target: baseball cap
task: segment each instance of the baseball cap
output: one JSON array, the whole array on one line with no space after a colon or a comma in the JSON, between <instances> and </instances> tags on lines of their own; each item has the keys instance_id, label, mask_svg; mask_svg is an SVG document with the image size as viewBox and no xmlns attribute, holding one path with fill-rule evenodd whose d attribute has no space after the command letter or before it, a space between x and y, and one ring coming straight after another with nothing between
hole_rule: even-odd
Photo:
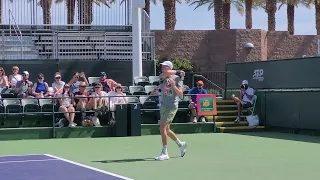
<instances>
[{"instance_id":1,"label":"baseball cap","mask_svg":"<svg viewBox=\"0 0 320 180\"><path fill-rule=\"evenodd\" d=\"M65 84L64 87L65 88L69 88L70 87L69 84Z\"/></svg>"},{"instance_id":2,"label":"baseball cap","mask_svg":"<svg viewBox=\"0 0 320 180\"><path fill-rule=\"evenodd\" d=\"M203 86L204 84L204 82L200 80L196 82L198 83L196 84L199 84Z\"/></svg>"},{"instance_id":3,"label":"baseball cap","mask_svg":"<svg viewBox=\"0 0 320 180\"><path fill-rule=\"evenodd\" d=\"M173 69L173 65L172 62L168 61L165 61L159 64L170 67L172 69Z\"/></svg>"},{"instance_id":4,"label":"baseball cap","mask_svg":"<svg viewBox=\"0 0 320 180\"><path fill-rule=\"evenodd\" d=\"M248 81L247 80L243 80L242 83L243 84L247 84L248 86Z\"/></svg>"},{"instance_id":5,"label":"baseball cap","mask_svg":"<svg viewBox=\"0 0 320 180\"><path fill-rule=\"evenodd\" d=\"M105 72L101 72L100 75L101 76L106 76L106 73Z\"/></svg>"},{"instance_id":6,"label":"baseball cap","mask_svg":"<svg viewBox=\"0 0 320 180\"><path fill-rule=\"evenodd\" d=\"M29 72L28 71L24 71L21 73L27 76L29 76Z\"/></svg>"},{"instance_id":7,"label":"baseball cap","mask_svg":"<svg viewBox=\"0 0 320 180\"><path fill-rule=\"evenodd\" d=\"M60 74L56 74L55 77L55 78L60 77L62 76Z\"/></svg>"}]
</instances>

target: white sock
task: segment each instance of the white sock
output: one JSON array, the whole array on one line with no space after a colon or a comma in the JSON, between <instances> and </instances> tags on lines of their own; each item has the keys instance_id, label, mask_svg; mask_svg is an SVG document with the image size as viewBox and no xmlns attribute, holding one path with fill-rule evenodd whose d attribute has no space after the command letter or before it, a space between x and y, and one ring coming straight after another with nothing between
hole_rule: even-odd
<instances>
[{"instance_id":1,"label":"white sock","mask_svg":"<svg viewBox=\"0 0 320 180\"><path fill-rule=\"evenodd\" d=\"M178 146L180 147L182 144L182 142L178 139L175 141Z\"/></svg>"},{"instance_id":2,"label":"white sock","mask_svg":"<svg viewBox=\"0 0 320 180\"><path fill-rule=\"evenodd\" d=\"M167 145L164 145L162 149L162 153L167 154Z\"/></svg>"}]
</instances>

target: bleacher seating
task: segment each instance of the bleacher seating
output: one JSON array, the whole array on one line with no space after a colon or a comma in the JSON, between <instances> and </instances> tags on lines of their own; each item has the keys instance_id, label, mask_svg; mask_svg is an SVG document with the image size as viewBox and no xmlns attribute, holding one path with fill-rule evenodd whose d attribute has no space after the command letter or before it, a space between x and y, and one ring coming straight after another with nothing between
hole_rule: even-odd
<instances>
[{"instance_id":1,"label":"bleacher seating","mask_svg":"<svg viewBox=\"0 0 320 180\"><path fill-rule=\"evenodd\" d=\"M132 60L132 34L123 32L114 33L110 32L106 33L107 32L93 31L87 32L83 31L79 31L69 32L62 31L57 33L46 33L36 32L32 34L35 45L39 53L40 58L45 59L54 59L56 55L62 60L77 60L90 59L95 60L99 59L108 60ZM146 37L142 43L143 48L142 59L145 60L152 60L151 39ZM55 56L55 51L57 53Z\"/></svg>"}]
</instances>

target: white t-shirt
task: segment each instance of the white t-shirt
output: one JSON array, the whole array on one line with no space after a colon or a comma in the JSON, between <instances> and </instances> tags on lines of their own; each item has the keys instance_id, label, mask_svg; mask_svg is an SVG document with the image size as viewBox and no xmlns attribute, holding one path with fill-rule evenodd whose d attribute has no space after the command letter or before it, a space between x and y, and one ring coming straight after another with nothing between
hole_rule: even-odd
<instances>
[{"instance_id":1,"label":"white t-shirt","mask_svg":"<svg viewBox=\"0 0 320 180\"><path fill-rule=\"evenodd\" d=\"M59 84L55 82L52 83L52 87L54 90L55 93L57 91L55 90L62 88L65 84L65 82L64 81L60 81L60 83Z\"/></svg>"},{"instance_id":2,"label":"white t-shirt","mask_svg":"<svg viewBox=\"0 0 320 180\"><path fill-rule=\"evenodd\" d=\"M246 93L243 97L243 99L242 100L246 102L250 102L252 105L253 101L253 97L250 101L246 94L249 94L247 95L253 96L254 94L254 89L249 87L248 88L246 91Z\"/></svg>"},{"instance_id":3,"label":"white t-shirt","mask_svg":"<svg viewBox=\"0 0 320 180\"><path fill-rule=\"evenodd\" d=\"M127 98L125 97L110 97L110 103L113 104L124 104L125 102L124 98ZM126 96L126 95L127 94L123 93L124 95L121 95L114 91L111 91L107 94L110 96Z\"/></svg>"},{"instance_id":4,"label":"white t-shirt","mask_svg":"<svg viewBox=\"0 0 320 180\"><path fill-rule=\"evenodd\" d=\"M59 105L63 106L68 107L70 106L72 101L71 102L71 98L66 98L62 99L62 104ZM64 97L62 96L64 95L60 94L56 97ZM67 97L69 97L69 95L64 96Z\"/></svg>"}]
</instances>

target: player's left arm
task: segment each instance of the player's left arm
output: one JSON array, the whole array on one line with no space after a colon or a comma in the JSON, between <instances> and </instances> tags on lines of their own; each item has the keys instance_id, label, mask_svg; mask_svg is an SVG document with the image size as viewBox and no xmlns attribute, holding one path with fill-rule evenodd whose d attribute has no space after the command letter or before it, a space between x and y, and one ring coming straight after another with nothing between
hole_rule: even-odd
<instances>
[{"instance_id":1,"label":"player's left arm","mask_svg":"<svg viewBox=\"0 0 320 180\"><path fill-rule=\"evenodd\" d=\"M245 94L248 98L250 101L252 99L254 95L254 91L253 88L248 88L245 92Z\"/></svg>"},{"instance_id":2,"label":"player's left arm","mask_svg":"<svg viewBox=\"0 0 320 180\"><path fill-rule=\"evenodd\" d=\"M176 77L175 80L171 80L171 83L172 87L178 96L182 97L183 95L183 90L182 85L183 87L183 82L180 77Z\"/></svg>"}]
</instances>

